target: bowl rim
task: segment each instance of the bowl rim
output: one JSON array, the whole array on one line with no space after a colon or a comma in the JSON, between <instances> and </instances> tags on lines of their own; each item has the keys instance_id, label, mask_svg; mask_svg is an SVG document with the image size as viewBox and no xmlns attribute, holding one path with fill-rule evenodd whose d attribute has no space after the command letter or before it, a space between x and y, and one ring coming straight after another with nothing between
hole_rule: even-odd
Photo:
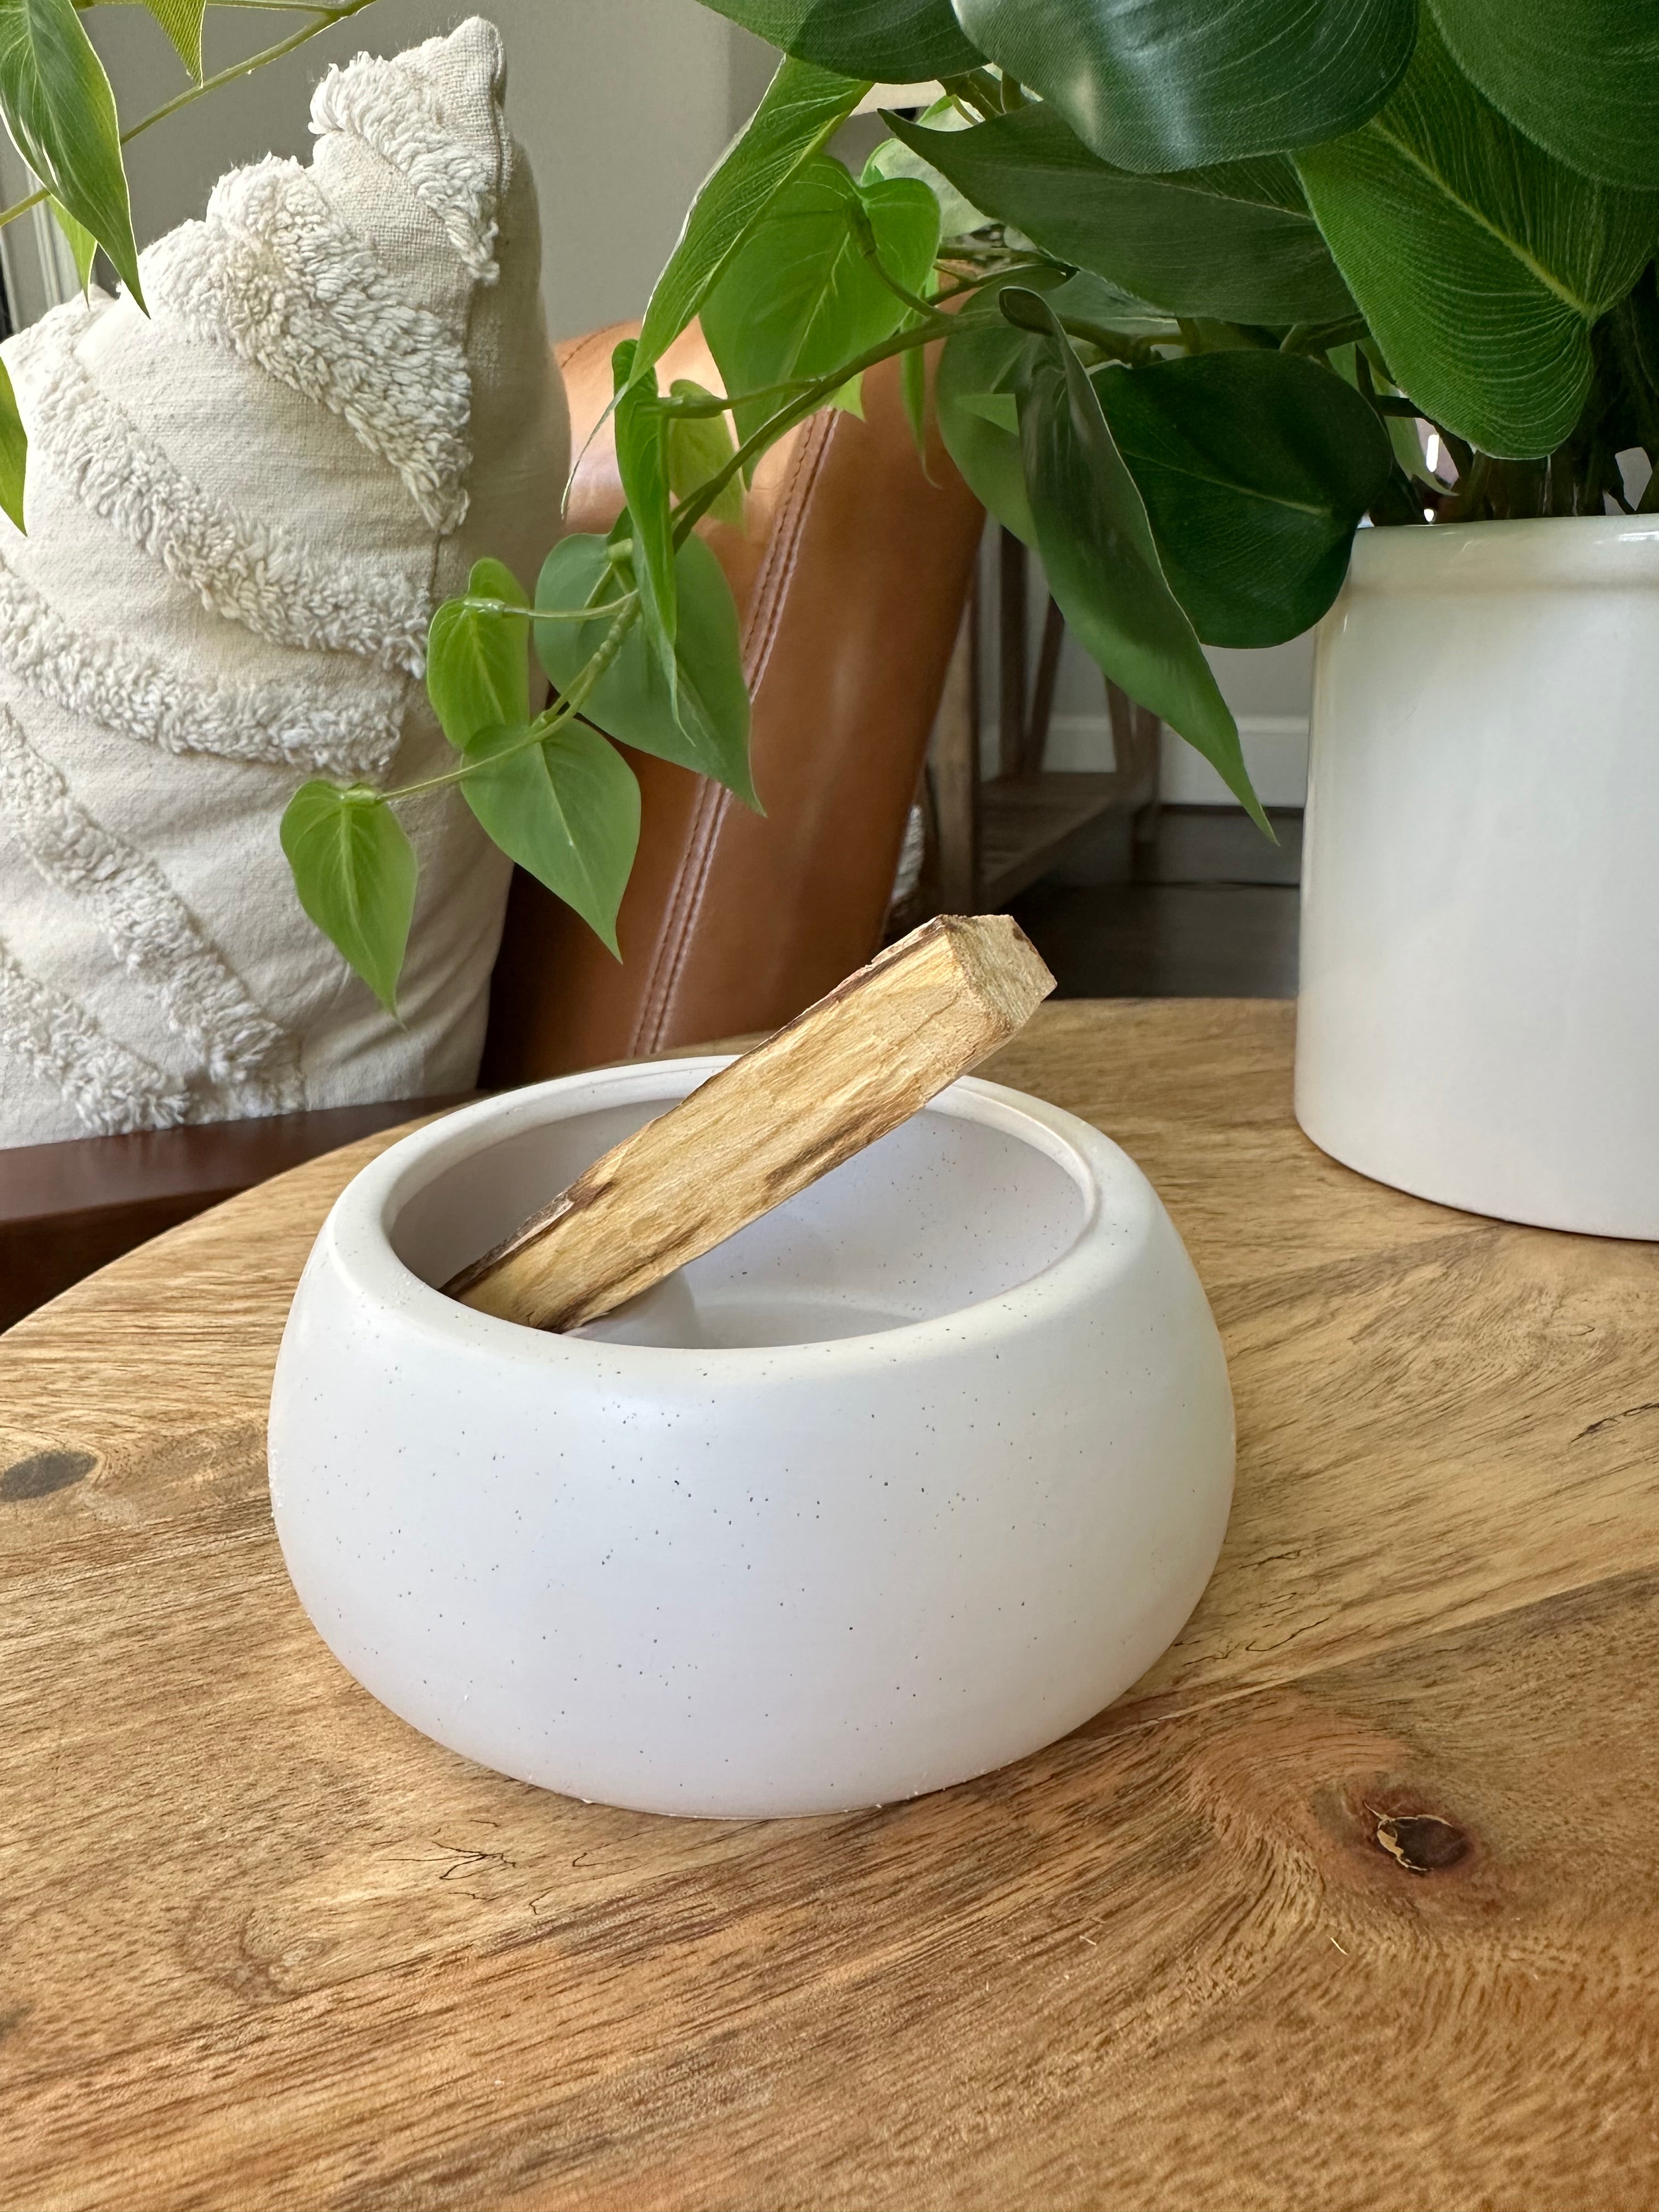
<instances>
[{"instance_id":1,"label":"bowl rim","mask_svg":"<svg viewBox=\"0 0 1659 2212\"><path fill-rule=\"evenodd\" d=\"M325 1261L356 1297L404 1334L413 1329L449 1350L643 1385L707 1380L711 1368L734 1380L779 1379L792 1372L821 1378L827 1369L871 1370L939 1355L989 1350L1087 1304L1131 1266L1163 1211L1156 1193L1133 1159L1090 1123L1030 1095L973 1076L960 1079L921 1109L998 1128L1042 1153L1069 1174L1082 1201L1082 1217L1068 1245L1044 1267L1006 1291L939 1315L861 1334L762 1346L708 1346L644 1345L544 1333L460 1305L414 1272L391 1242L402 1208L459 1161L550 1118L550 1105L574 1113L658 1099L672 1104L738 1055L721 1054L628 1063L577 1073L472 1102L411 1131L358 1170L330 1208L307 1269Z\"/></svg>"}]
</instances>

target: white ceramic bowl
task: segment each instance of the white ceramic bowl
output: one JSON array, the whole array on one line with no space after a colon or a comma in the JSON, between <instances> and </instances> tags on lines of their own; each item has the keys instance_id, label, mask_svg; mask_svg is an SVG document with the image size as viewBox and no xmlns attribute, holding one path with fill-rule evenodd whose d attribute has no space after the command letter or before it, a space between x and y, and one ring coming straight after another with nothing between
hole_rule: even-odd
<instances>
[{"instance_id":1,"label":"white ceramic bowl","mask_svg":"<svg viewBox=\"0 0 1659 2212\"><path fill-rule=\"evenodd\" d=\"M1233 1414L1219 1339L1194 1269L1155 1193L1128 1158L1089 1126L1033 1098L973 1079L621 1314L571 1337L549 1336L465 1310L433 1289L616 1142L726 1063L700 1059L599 1071L480 1103L402 1139L357 1176L330 1213L297 1291L276 1373L269 1434L272 1501L286 1563L306 1610L337 1656L377 1698L429 1736L492 1767L564 1792L641 1809L712 1816L798 1814L895 1800L988 1771L1068 1732L1128 1686L1175 1638L1212 1571L1231 1500Z\"/></svg>"}]
</instances>

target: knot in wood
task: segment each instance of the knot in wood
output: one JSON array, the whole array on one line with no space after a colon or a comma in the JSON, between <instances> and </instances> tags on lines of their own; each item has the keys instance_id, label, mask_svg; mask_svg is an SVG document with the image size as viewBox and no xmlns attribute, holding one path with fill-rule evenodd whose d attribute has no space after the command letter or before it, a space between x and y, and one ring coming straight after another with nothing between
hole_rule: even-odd
<instances>
[{"instance_id":1,"label":"knot in wood","mask_svg":"<svg viewBox=\"0 0 1659 2212\"><path fill-rule=\"evenodd\" d=\"M1425 1875L1455 1865L1466 1856L1471 1846L1468 1833L1454 1824L1431 1814L1384 1814L1373 1812L1375 1843L1408 1872Z\"/></svg>"}]
</instances>

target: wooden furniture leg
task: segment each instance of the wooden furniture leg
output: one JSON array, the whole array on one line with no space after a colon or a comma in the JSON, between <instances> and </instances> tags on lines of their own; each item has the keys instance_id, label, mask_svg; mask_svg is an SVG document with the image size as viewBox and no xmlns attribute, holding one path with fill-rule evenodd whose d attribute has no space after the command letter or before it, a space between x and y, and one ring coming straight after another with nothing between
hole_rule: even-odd
<instances>
[{"instance_id":1,"label":"wooden furniture leg","mask_svg":"<svg viewBox=\"0 0 1659 2212\"><path fill-rule=\"evenodd\" d=\"M999 534L1000 639L999 771L1003 777L1021 773L1027 725L1029 566L1027 550L1023 541L1005 527Z\"/></svg>"},{"instance_id":2,"label":"wooden furniture leg","mask_svg":"<svg viewBox=\"0 0 1659 2212\"><path fill-rule=\"evenodd\" d=\"M980 868L978 650L978 594L970 590L948 672L933 740L929 774L936 846L937 896L941 912L967 914L977 911Z\"/></svg>"},{"instance_id":3,"label":"wooden furniture leg","mask_svg":"<svg viewBox=\"0 0 1659 2212\"><path fill-rule=\"evenodd\" d=\"M1034 776L1042 773L1066 630L1063 615L1051 595L1048 601L1036 681L1028 717L1023 734L1018 767L1021 775Z\"/></svg>"}]
</instances>

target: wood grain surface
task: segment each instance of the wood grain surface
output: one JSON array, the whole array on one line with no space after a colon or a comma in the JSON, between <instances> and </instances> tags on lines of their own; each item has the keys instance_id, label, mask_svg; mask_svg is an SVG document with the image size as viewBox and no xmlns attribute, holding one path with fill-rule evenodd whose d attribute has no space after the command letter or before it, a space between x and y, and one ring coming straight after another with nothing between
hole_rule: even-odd
<instances>
[{"instance_id":1,"label":"wood grain surface","mask_svg":"<svg viewBox=\"0 0 1659 2212\"><path fill-rule=\"evenodd\" d=\"M1143 1683L1072 1738L985 1780L866 1815L779 1824L675 1823L570 1802L495 1777L422 1741L357 1690L313 1635L283 1574L263 1475L264 1401L286 1302L326 1204L379 1139L313 1164L136 1252L0 1339L0 2204L33 2207L617 2208L617 2212L1069 2208L1638 2208L1659 2204L1659 1252L1462 1217L1370 1184L1316 1154L1290 1119L1291 1007L1269 1002L1072 1003L1048 1006L989 1072L1083 1114L1123 1142L1158 1183L1208 1287L1230 1353L1240 1419L1239 1497L1220 1568L1184 1635Z\"/></svg>"}]
</instances>

